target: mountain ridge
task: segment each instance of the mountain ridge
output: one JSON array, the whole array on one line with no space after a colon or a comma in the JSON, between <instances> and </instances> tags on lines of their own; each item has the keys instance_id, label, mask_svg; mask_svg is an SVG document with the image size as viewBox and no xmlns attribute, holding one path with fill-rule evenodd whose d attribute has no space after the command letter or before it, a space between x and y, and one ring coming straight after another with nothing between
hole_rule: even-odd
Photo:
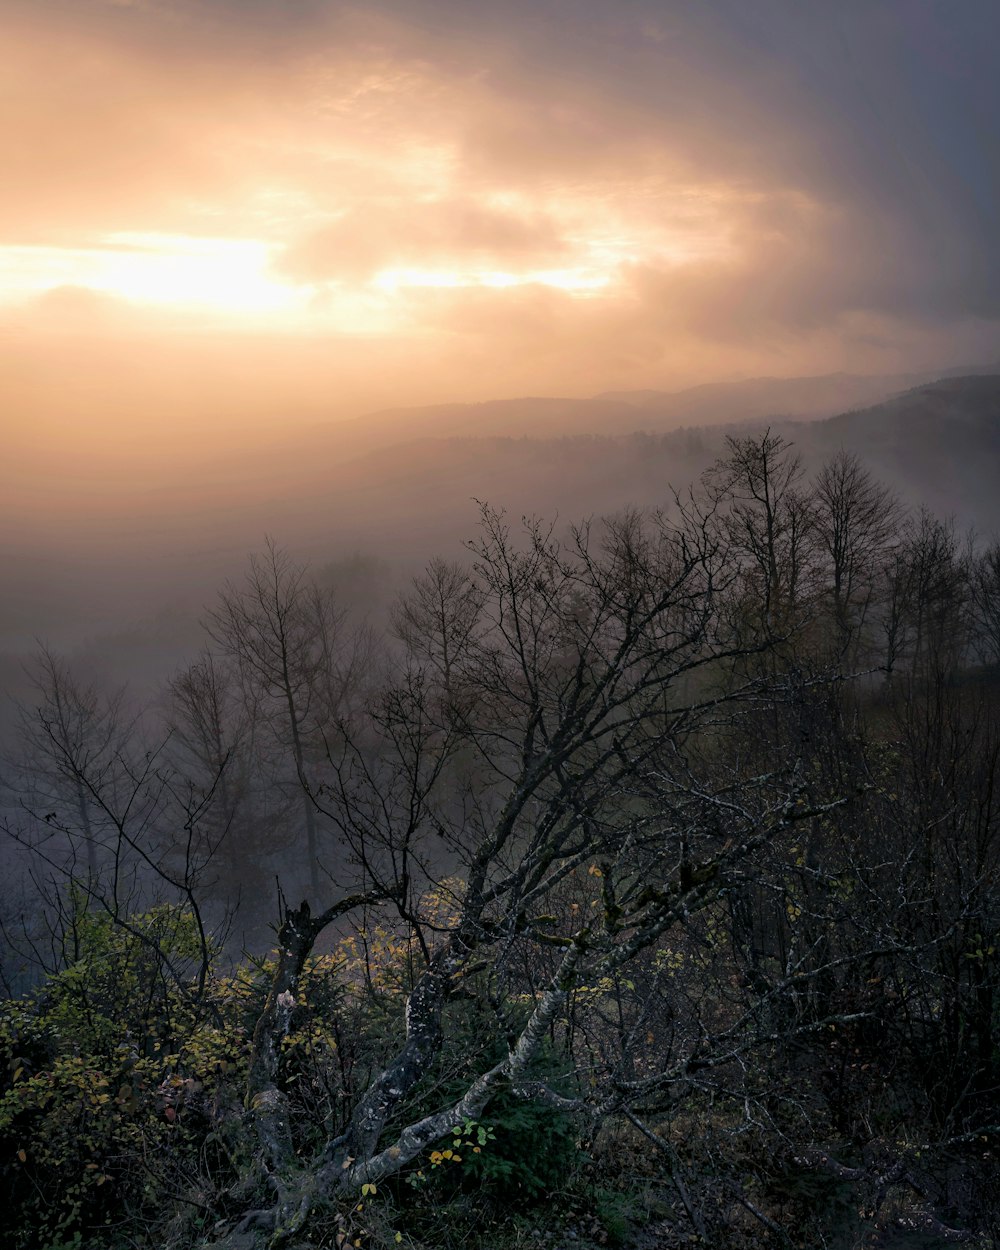
<instances>
[{"instance_id":1,"label":"mountain ridge","mask_svg":"<svg viewBox=\"0 0 1000 1250\"><path fill-rule=\"evenodd\" d=\"M575 433L667 432L690 425L715 426L758 420L820 420L873 404L937 380L998 372L1000 368L996 363L949 370L877 375L837 373L791 377L758 377L729 382L711 382L675 391L608 391L587 397L530 396L379 409L336 426L347 439L377 447L422 437L479 436L541 437Z\"/></svg>"}]
</instances>

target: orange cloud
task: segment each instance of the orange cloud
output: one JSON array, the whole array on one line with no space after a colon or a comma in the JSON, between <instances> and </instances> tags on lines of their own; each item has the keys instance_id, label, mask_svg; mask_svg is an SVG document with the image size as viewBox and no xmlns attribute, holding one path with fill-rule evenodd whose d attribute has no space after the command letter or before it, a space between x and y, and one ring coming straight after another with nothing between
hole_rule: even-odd
<instances>
[{"instance_id":1,"label":"orange cloud","mask_svg":"<svg viewBox=\"0 0 1000 1250\"><path fill-rule=\"evenodd\" d=\"M500 393L682 383L733 371L807 370L859 353L869 367L893 366L924 334L929 292L939 292L951 334L978 344L990 315L987 264L977 297L963 302L965 249L956 232L932 255L916 216L895 211L873 169L892 166L865 133L839 128L826 103L844 70L806 41L808 22L767 29L768 39L789 39L797 58L776 66L745 8L672 5L582 6L576 20L545 0L494 7L396 0L352 7L311 0L46 0L1 0L5 112L0 141L0 282L10 318L23 327L67 325L66 297L44 294L69 285L126 301L127 315L97 319L107 334L213 330L322 338L345 370L358 337L380 342L381 359L399 362L398 398ZM938 187L912 199L944 214L946 197ZM382 377L370 383L373 403L384 399ZM365 389L352 372L351 395Z\"/></svg>"},{"instance_id":2,"label":"orange cloud","mask_svg":"<svg viewBox=\"0 0 1000 1250\"><path fill-rule=\"evenodd\" d=\"M552 219L544 214L526 215L480 204L466 197L452 200L431 200L410 205L397 201L349 209L340 218L290 245L277 260L278 270L301 281L312 282L333 279L364 282L385 267L407 265L442 268L457 263L488 269L506 264L555 266L566 257L571 248Z\"/></svg>"}]
</instances>

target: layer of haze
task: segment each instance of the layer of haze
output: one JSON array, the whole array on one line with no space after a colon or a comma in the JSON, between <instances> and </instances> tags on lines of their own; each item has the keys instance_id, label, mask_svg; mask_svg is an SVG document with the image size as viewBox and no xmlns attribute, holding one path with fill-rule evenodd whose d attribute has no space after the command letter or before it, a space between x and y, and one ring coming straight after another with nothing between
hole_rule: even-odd
<instances>
[{"instance_id":1,"label":"layer of haze","mask_svg":"<svg viewBox=\"0 0 1000 1250\"><path fill-rule=\"evenodd\" d=\"M143 611L172 598L195 550L229 569L264 530L327 542L323 514L291 505L294 448L342 462L358 451L356 424L317 443L306 431L383 407L510 397L662 389L757 375L904 374L994 358L1000 341L1000 236L996 231L1000 83L993 64L1000 22L995 0L753 0L496 0L378 0L352 6L313 0L0 0L4 37L0 59L0 374L5 472L0 504L3 560L48 589L10 620L16 638L78 611L85 583L93 624L102 583L141 586ZM421 526L383 497L367 497L362 468L347 546L365 547L366 516L392 517L412 536Z\"/></svg>"}]
</instances>

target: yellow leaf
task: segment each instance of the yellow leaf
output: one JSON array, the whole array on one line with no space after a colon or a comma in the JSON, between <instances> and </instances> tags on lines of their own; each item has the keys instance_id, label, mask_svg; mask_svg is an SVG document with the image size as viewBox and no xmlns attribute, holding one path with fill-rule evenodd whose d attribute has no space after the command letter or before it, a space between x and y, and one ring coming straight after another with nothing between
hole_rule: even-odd
<instances>
[{"instance_id":1,"label":"yellow leaf","mask_svg":"<svg viewBox=\"0 0 1000 1250\"><path fill-rule=\"evenodd\" d=\"M402 1236L401 1232L396 1232L394 1240L397 1244L402 1242Z\"/></svg>"},{"instance_id":2,"label":"yellow leaf","mask_svg":"<svg viewBox=\"0 0 1000 1250\"><path fill-rule=\"evenodd\" d=\"M18 1150L17 1156L21 1163L25 1163L27 1156L25 1151L23 1148Z\"/></svg>"}]
</instances>

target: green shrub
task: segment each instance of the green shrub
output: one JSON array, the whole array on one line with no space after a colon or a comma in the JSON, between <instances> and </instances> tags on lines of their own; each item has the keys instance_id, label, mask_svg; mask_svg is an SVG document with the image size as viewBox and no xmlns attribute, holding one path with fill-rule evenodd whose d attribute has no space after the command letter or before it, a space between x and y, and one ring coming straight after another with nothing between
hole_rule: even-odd
<instances>
[{"instance_id":1,"label":"green shrub","mask_svg":"<svg viewBox=\"0 0 1000 1250\"><path fill-rule=\"evenodd\" d=\"M208 1133L225 1106L239 1044L166 968L167 961L182 969L199 958L200 945L194 919L180 908L158 907L117 926L109 917L77 913L73 921L73 963L47 980L32 996L0 1006L0 1179L9 1198L0 1208L0 1241L16 1250L70 1245L157 1206L159 1183L166 1174L192 1171Z\"/></svg>"}]
</instances>

